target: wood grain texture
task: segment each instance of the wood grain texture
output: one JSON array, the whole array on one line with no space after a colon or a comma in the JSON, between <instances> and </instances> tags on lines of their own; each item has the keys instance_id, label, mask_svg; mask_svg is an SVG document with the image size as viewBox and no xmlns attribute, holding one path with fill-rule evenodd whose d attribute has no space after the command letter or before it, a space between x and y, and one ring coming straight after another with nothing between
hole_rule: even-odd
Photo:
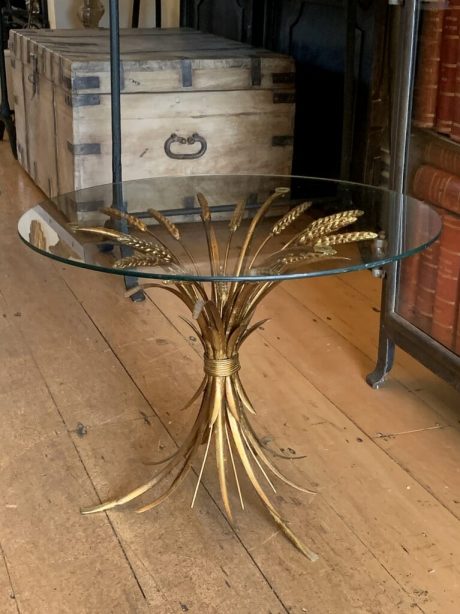
<instances>
[{"instance_id":1,"label":"wood grain texture","mask_svg":"<svg viewBox=\"0 0 460 614\"><path fill-rule=\"evenodd\" d=\"M324 391L335 406L334 412L339 407L346 412L350 411L352 420L363 423L366 419L373 423L375 431L371 428L368 437L378 434L380 428L384 432L397 432L408 428L408 422L414 427L424 428L429 425L431 426L439 420L439 416L428 417L424 415L418 418L416 414L420 412L420 403L412 400L412 394L407 395L403 406L404 412L392 412L390 421L389 408L402 405L398 400L404 389L400 386L394 387L382 398L377 395L362 382L362 386L356 387L356 379L361 377L356 368L349 364L352 351L350 347L334 359L333 352L337 349L336 344L340 347L340 341L332 342L335 337L325 325L314 332L318 322L308 325L308 318L301 319L301 314L305 313L305 308L299 307L297 311L291 303L284 299L276 302L280 309L267 311L262 304L261 315L270 315L275 316L274 321L266 326L266 330L262 334L271 345L284 348L282 352L284 359L290 362L289 358L295 355L297 365L300 358L302 372L316 387ZM279 433L284 432L279 442L275 436L276 443L284 449L291 447L301 453L307 453L308 459L308 466L293 475L294 479L301 480L306 475L309 483L312 478L311 467L318 467L319 459L310 457L316 445L305 445L305 437L308 437L308 428L300 426L306 421L319 426L311 431L312 437L320 437L321 430L326 427L325 442L319 446L327 457L337 448L337 463L339 463L340 454L334 433L342 440L345 447L350 446L352 441L359 446L359 439L364 440L362 434L349 435L349 426L341 427L337 421L337 417L330 416L326 418L324 414L324 396L322 401L311 397L302 385L302 405L297 405L293 399L299 395L294 382L297 382L295 370L288 369L268 390L265 382L276 365L280 368L276 354L267 365L265 355L270 352L261 341L256 346L250 359L245 361L242 356L243 368L247 369L248 375L244 381L247 385L251 395L256 401L256 407L259 408L260 420L262 427L261 434L273 436L274 432ZM409 501L392 501L396 492L404 493L409 485L409 491L418 487L412 482L403 481L399 486L391 486L385 487L381 484L377 485L377 490L368 496L372 499L382 497L380 503L376 502L369 514L363 521L362 529L365 533L357 532L361 539L365 539L363 535L369 536L382 531L384 535L387 530L385 523L397 513L395 509L402 509ZM106 306L100 303L87 292L85 304L92 313L98 313L98 326L104 331L111 317L107 308L109 304L114 308L116 301L116 295L108 297ZM310 530L317 513L321 514L320 502L313 500L309 505L312 510L307 518L295 525L297 532L307 521L310 527L307 533L312 540ZM151 295L165 314L174 313L177 308L170 299L159 294ZM401 580L405 576L408 563L402 547L402 556L397 564L393 552L391 565L394 572L394 565L399 565L398 576ZM420 523L424 526L419 529L421 533L426 532L424 502L416 512L417 503L409 514L412 523L414 515L418 515ZM325 480L330 484L330 488L334 491L342 481L347 484L347 488L352 488L349 481L340 473L340 480L336 473ZM285 509L287 516L295 520L302 511L291 505L292 497L288 497ZM160 390L161 374L155 375L150 371L150 380L152 391ZM152 396L152 402L159 407L168 407L167 397L172 395L166 391L160 400ZM73 279L72 285L79 296L84 290L83 285L77 282L79 287L74 286L76 276L79 272L68 271ZM292 331L287 341L286 336L288 328L284 320L287 310L292 327ZM298 337L298 328L300 324L308 342L308 349L304 348L303 338ZM166 362L163 358L163 368L173 369L176 355ZM357 498L361 496L364 476L358 478ZM286 428L282 429L279 421L281 408L285 419L283 423ZM279 578L271 580L277 587L277 579L282 585L290 579ZM407 592L414 594L419 589L405 585ZM450 597L445 602L443 607L452 608L453 604ZM290 382L290 386L296 391L291 394L285 385L286 380ZM382 550L377 555L375 549L371 547L374 556L381 560ZM320 484L325 482L313 475L314 484ZM374 485L377 477L374 471L369 477ZM125 353L121 348L116 350L122 360ZM328 391L330 386L334 387L335 393L331 398ZM366 523L375 523L370 534ZM395 528L397 533L401 529L401 534L405 534L408 529L400 528ZM350 497L350 489L342 494L343 498ZM130 372L135 373L135 367L131 362L129 368ZM372 365L371 360L366 360L367 368L371 369ZM303 414L302 407L309 407L307 415ZM437 580L433 580L432 590L436 590ZM339 513L340 505L337 501L335 512ZM433 559L428 558L425 562L433 565ZM350 466L356 471L356 465L352 460ZM387 510L395 504L394 513ZM347 403L345 408L342 394L346 397ZM303 415L303 422L295 420L299 414L299 419ZM318 551L318 543L315 538L314 546ZM364 486L365 491L370 493L369 486ZM310 360L311 352L315 357L315 361ZM258 364L258 368L251 368L251 364ZM267 303L270 307L273 299L269 299ZM339 433L344 433L343 427L347 434L342 437ZM334 379L329 376L330 372L335 374ZM245 521L246 516L242 515L241 522ZM311 411L321 414L312 416ZM386 493L391 493L389 501ZM379 523L383 523L382 528L378 528ZM363 473L366 465L366 461L363 465ZM302 434L295 438L297 432ZM137 339L138 343L142 343L141 339ZM381 517L377 508L381 509ZM420 565L416 562L415 569ZM321 351L325 346L326 352ZM382 475L387 473L385 468ZM365 506L371 505L368 501ZM394 540L398 539L395 533ZM365 413L362 407L366 407ZM338 496L338 502L342 499ZM419 547L423 547L422 541ZM331 502L328 495L327 500ZM332 429L328 427L334 425ZM368 461L373 466L373 462Z\"/></svg>"},{"instance_id":2,"label":"wood grain texture","mask_svg":"<svg viewBox=\"0 0 460 614\"><path fill-rule=\"evenodd\" d=\"M189 508L197 473L169 501L141 517L124 510L97 517L80 517L78 506L118 493L150 476L152 469L145 462L168 454L183 437L194 411L176 412L202 378L197 341L178 318L180 306L161 293L150 291L150 299L141 305L125 300L118 278L58 265L27 250L17 239L15 226L19 212L42 197L11 157L6 143L0 143L0 198L5 221L1 250L0 332L2 336L0 385L2 416L0 482L8 507L0 505L0 538L17 599L11 600L0 558L0 611L9 613L14 600L22 614L107 611L137 612L229 612L286 614L359 612L457 614L460 557L458 506L460 500L458 394L402 353L385 387L375 392L364 384L363 375L372 369L376 344L379 287L369 273L286 284L263 305L258 316L274 318L252 337L241 357L243 380L256 404L256 428L273 449L304 458L277 461L291 478L319 491L314 499L279 486L277 500L295 530L322 555L317 564L308 564L273 527L243 482L246 511L239 513L237 535L228 526L217 504L218 482L210 462L193 511Z\"/></svg>"}]
</instances>

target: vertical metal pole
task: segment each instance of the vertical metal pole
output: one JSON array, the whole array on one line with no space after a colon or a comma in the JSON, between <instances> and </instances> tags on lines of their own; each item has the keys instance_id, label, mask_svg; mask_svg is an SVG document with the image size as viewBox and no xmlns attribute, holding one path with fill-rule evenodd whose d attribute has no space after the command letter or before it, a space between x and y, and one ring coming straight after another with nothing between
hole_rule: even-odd
<instances>
[{"instance_id":1,"label":"vertical metal pole","mask_svg":"<svg viewBox=\"0 0 460 614\"><path fill-rule=\"evenodd\" d=\"M415 69L417 37L419 18L419 0L406 0L404 5L395 7L399 19L398 28L399 40L398 53L399 63L395 81L393 85L394 105L391 115L391 139L390 148L391 156L390 179L390 188L397 192L402 193L405 186L410 137L412 102L412 93ZM367 376L366 380L368 384L375 388L379 387L383 382L393 363L395 343L389 336L386 323L394 312L396 307L399 265L395 262L387 267L383 283L378 358L375 370Z\"/></svg>"},{"instance_id":2,"label":"vertical metal pole","mask_svg":"<svg viewBox=\"0 0 460 614\"><path fill-rule=\"evenodd\" d=\"M123 199L122 172L122 152L121 123L121 77L120 72L121 68L120 51L119 5L117 0L110 0L109 7L110 35L110 55L111 77L111 109L112 131L112 174L113 196L113 206L122 210L126 208ZM138 281L136 277L124 276L125 288L130 289L138 285ZM131 299L136 302L144 300L144 293L140 291L131 296ZM121 250L122 256L130 255L130 251L122 245ZM126 233L127 229L125 222L119 222L120 230Z\"/></svg>"},{"instance_id":3,"label":"vertical metal pole","mask_svg":"<svg viewBox=\"0 0 460 614\"><path fill-rule=\"evenodd\" d=\"M188 0L180 0L180 13L179 17L180 21L180 27L191 27L191 24L189 18L189 5L187 1Z\"/></svg>"},{"instance_id":4,"label":"vertical metal pole","mask_svg":"<svg viewBox=\"0 0 460 614\"><path fill-rule=\"evenodd\" d=\"M162 26L162 0L155 0L155 27L157 28L161 28Z\"/></svg>"},{"instance_id":5,"label":"vertical metal pole","mask_svg":"<svg viewBox=\"0 0 460 614\"><path fill-rule=\"evenodd\" d=\"M341 166L340 171L340 179L345 180L349 180L353 147L353 138L355 114L357 82L356 81L356 30L357 0L349 0L346 5L346 49L344 73L344 96L342 138Z\"/></svg>"},{"instance_id":6,"label":"vertical metal pole","mask_svg":"<svg viewBox=\"0 0 460 614\"><path fill-rule=\"evenodd\" d=\"M393 89L394 95L394 106L392 110L392 124L390 149L391 153L390 182L389 188L402 193L404 188L408 154L410 143L410 136L412 101L412 93L415 70L417 35L419 19L419 8L420 0L406 0L403 6L395 7L394 11L399 11L400 21L400 43L398 51L399 63L395 84Z\"/></svg>"},{"instance_id":7,"label":"vertical metal pole","mask_svg":"<svg viewBox=\"0 0 460 614\"><path fill-rule=\"evenodd\" d=\"M48 8L48 4L47 0L40 0L40 7L41 9L40 20L43 28L49 28L49 19Z\"/></svg>"},{"instance_id":8,"label":"vertical metal pole","mask_svg":"<svg viewBox=\"0 0 460 614\"><path fill-rule=\"evenodd\" d=\"M120 67L120 40L119 11L118 0L109 0L110 42L111 89L112 139L112 180L113 184L118 184L122 182L121 140L121 90Z\"/></svg>"},{"instance_id":9,"label":"vertical metal pole","mask_svg":"<svg viewBox=\"0 0 460 614\"><path fill-rule=\"evenodd\" d=\"M139 26L140 6L140 0L133 0L132 15L132 23L131 21L132 28L138 28Z\"/></svg>"}]
</instances>

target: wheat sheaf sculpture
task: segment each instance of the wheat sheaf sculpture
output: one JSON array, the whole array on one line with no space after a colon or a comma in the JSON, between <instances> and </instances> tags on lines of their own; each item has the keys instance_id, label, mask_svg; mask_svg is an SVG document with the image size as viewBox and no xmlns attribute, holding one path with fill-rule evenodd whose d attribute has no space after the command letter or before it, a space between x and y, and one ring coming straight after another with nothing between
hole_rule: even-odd
<instances>
[{"instance_id":1,"label":"wheat sheaf sculpture","mask_svg":"<svg viewBox=\"0 0 460 614\"><path fill-rule=\"evenodd\" d=\"M191 469L201 443L205 446L192 503L193 508L211 445L214 441L217 470L223 505L229 521L234 521L229 496L228 473L233 474L241 505L244 510L243 494L235 462L238 457L249 481L273 519L295 546L313 562L318 556L298 539L267 495L263 480L276 493L270 474L292 487L306 493L315 493L292 482L275 465L267 448L261 443L248 418L255 411L240 378L239 350L246 339L267 321L250 324L258 304L281 281L275 277L301 265L336 258L335 245L373 239L377 236L375 232L336 232L352 224L364 213L358 209L339 212L313 221L267 256L260 256L272 238L282 236L311 206L311 202L304 202L291 209L271 226L268 232L254 249L256 230L273 204L288 192L288 188L276 188L251 218L232 271L228 273L231 243L245 216L246 202L242 200L236 204L228 226L228 236L224 251L217 240L209 203L202 193L196 194L207 243L212 282L207 285L193 280L194 274L186 271L172 249L166 246L142 220L114 208L106 208L101 211L112 219L123 220L131 230L125 233L102 227L76 227L75 231L94 234L118 244L131 247L135 253L116 261L113 266L123 270L141 267L160 267L172 277L167 282L145 283L142 288L161 288L173 294L186 305L193 317L193 321L186 320L202 344L204 357L204 378L185 408L190 407L201 398L199 410L190 432L174 454L156 463L163 466L152 479L122 497L82 510L84 515L107 510L127 503L145 493L167 477L173 475L173 480L160 496L136 511L142 513L160 504L179 486ZM197 277L199 273L192 256L183 243L179 228L159 211L152 209L148 212L186 252ZM238 281L239 277L251 275L254 271L265 279L261 281ZM182 273L188 277L187 282L176 278ZM233 277L232 281L218 280L226 276ZM254 270L257 259L261 261Z\"/></svg>"}]
</instances>

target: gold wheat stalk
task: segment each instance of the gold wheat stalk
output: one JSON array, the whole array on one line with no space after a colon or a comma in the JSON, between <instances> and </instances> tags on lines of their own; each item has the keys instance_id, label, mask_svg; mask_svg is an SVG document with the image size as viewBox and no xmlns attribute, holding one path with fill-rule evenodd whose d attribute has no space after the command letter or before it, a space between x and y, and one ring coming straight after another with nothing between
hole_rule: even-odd
<instances>
[{"instance_id":1,"label":"gold wheat stalk","mask_svg":"<svg viewBox=\"0 0 460 614\"><path fill-rule=\"evenodd\" d=\"M200 215L204 225L211 269L211 273L214 277L217 275L220 269L219 247L214 228L212 224L212 218L209 204L205 196L200 191L196 195L201 211ZM215 284L212 284L212 293L213 299L220 308L221 308L218 298Z\"/></svg>"},{"instance_id":2,"label":"gold wheat stalk","mask_svg":"<svg viewBox=\"0 0 460 614\"><path fill-rule=\"evenodd\" d=\"M191 508L195 507L194 506L199 487L201 482L204 469L208 455L212 436L213 432L213 424L211 424L209 428L209 435L207 441L205 452L200 470L197 482L192 500L191 504Z\"/></svg>"},{"instance_id":3,"label":"gold wheat stalk","mask_svg":"<svg viewBox=\"0 0 460 614\"><path fill-rule=\"evenodd\" d=\"M199 274L199 271L195 261L188 249L184 243L181 239L181 235L179 229L168 217L164 215L159 211L155 209L150 208L148 211L149 215L165 228L168 233L177 241L180 243L183 249L193 266L197 274Z\"/></svg>"},{"instance_id":4,"label":"gold wheat stalk","mask_svg":"<svg viewBox=\"0 0 460 614\"><path fill-rule=\"evenodd\" d=\"M151 231L145 223L135 216L111 207L109 207L100 209L103 213L114 219L126 221L128 225L136 229L141 232L146 233L153 237L158 243L162 245L165 250L168 251L168 247L159 239L155 233ZM197 274L199 273L196 263L188 250L181 240L180 232L175 224L160 212L154 209L149 209L148 212L150 216L159 222L174 239L181 242L182 247L193 265Z\"/></svg>"},{"instance_id":5,"label":"gold wheat stalk","mask_svg":"<svg viewBox=\"0 0 460 614\"><path fill-rule=\"evenodd\" d=\"M246 203L246 199L242 199L237 202L229 223L229 235L226 247L224 261L222 269L224 275L226 274L230 249L232 240L235 233L240 226L243 219Z\"/></svg>"},{"instance_id":6,"label":"gold wheat stalk","mask_svg":"<svg viewBox=\"0 0 460 614\"><path fill-rule=\"evenodd\" d=\"M113 268L120 269L130 269L138 267L142 267L155 266L159 264L159 259L155 256L150 256L147 254L143 255L129 256L118 260L113 264Z\"/></svg>"},{"instance_id":7,"label":"gold wheat stalk","mask_svg":"<svg viewBox=\"0 0 460 614\"><path fill-rule=\"evenodd\" d=\"M324 248L330 246L349 243L367 240L371 240L377 238L377 233L373 232L362 231L360 232L353 232L340 234L330 235L322 238L317 241L314 246L316 250L316 248Z\"/></svg>"},{"instance_id":8,"label":"gold wheat stalk","mask_svg":"<svg viewBox=\"0 0 460 614\"><path fill-rule=\"evenodd\" d=\"M84 227L74 226L74 229L81 232L98 235L134 249L145 254L155 255L164 263L172 262L175 258L171 251L158 243L147 241L134 236L111 229L107 229L102 227Z\"/></svg>"},{"instance_id":9,"label":"gold wheat stalk","mask_svg":"<svg viewBox=\"0 0 460 614\"><path fill-rule=\"evenodd\" d=\"M248 268L250 270L254 264L258 256L271 238L280 234L285 230L307 210L312 204L312 202L305 202L300 204L291 210L275 223L270 232L262 242L252 258Z\"/></svg>"},{"instance_id":10,"label":"gold wheat stalk","mask_svg":"<svg viewBox=\"0 0 460 614\"><path fill-rule=\"evenodd\" d=\"M240 275L245 257L252 241L255 230L258 224L263 218L270 207L277 199L284 196L289 192L289 188L279 187L272 193L260 207L251 222L245 238L235 270L234 275L236 277Z\"/></svg>"},{"instance_id":11,"label":"gold wheat stalk","mask_svg":"<svg viewBox=\"0 0 460 614\"><path fill-rule=\"evenodd\" d=\"M245 508L239 481L235 462L232 447L230 440L227 425L225 422L225 431L227 443L231 461L232 466L235 480L242 510L244 511Z\"/></svg>"},{"instance_id":12,"label":"gold wheat stalk","mask_svg":"<svg viewBox=\"0 0 460 614\"><path fill-rule=\"evenodd\" d=\"M216 292L218 299L219 305L222 306L226 303L228 296L228 282L219 281L217 282L212 282L215 284Z\"/></svg>"},{"instance_id":13,"label":"gold wheat stalk","mask_svg":"<svg viewBox=\"0 0 460 614\"><path fill-rule=\"evenodd\" d=\"M242 430L242 435L245 442L249 451L254 459L259 469L269 485L275 494L277 492L275 487L273 483L270 479L259 460L256 454L253 449L250 445L245 435L244 430Z\"/></svg>"},{"instance_id":14,"label":"gold wheat stalk","mask_svg":"<svg viewBox=\"0 0 460 614\"><path fill-rule=\"evenodd\" d=\"M364 212L360 210L350 210L321 218L312 222L299 239L297 243L301 244L313 239L318 238L354 223Z\"/></svg>"},{"instance_id":15,"label":"gold wheat stalk","mask_svg":"<svg viewBox=\"0 0 460 614\"><path fill-rule=\"evenodd\" d=\"M106 208L102 208L101 211L110 217L114 219L122 220L126 221L128 225L134 228L143 233L149 234L151 236L167 250L167 246L152 232L150 231L148 227L145 223L135 216L122 211L118 209L111 207Z\"/></svg>"},{"instance_id":16,"label":"gold wheat stalk","mask_svg":"<svg viewBox=\"0 0 460 614\"><path fill-rule=\"evenodd\" d=\"M192 323L193 330L200 338L205 349L204 378L187 407L203 393L197 416L190 431L176 453L161 461L162 467L156 475L124 496L82 511L88 513L107 510L132 501L162 482L167 476L173 474L172 484L150 502L136 511L141 513L153 508L170 496L190 472L192 462L196 457L200 445L204 442L206 447L191 505L196 501L213 438L215 447L220 489L224 507L230 522L232 517L228 486L229 478L228 474L230 461L233 470L242 507L244 506L234 454L238 454L247 477L271 516L294 545L306 556L312 560L318 558L292 532L268 496L265 480L275 491L274 476L288 484L305 492L281 473L263 451L248 419L252 406L238 377L239 362L238 357L240 346L246 337L264 322L259 322L248 329L249 321L246 312L250 301L254 307L264 293L274 286L276 282L265 282L258 284L242 284L243 290L234 307L235 323L227 326L215 304L208 299L196 315L196 323ZM145 286L166 289L182 300L190 311L194 310L195 302L191 296L181 292L179 288L170 288L158 283ZM255 290L258 298L251 296ZM289 258L289 252L282 255ZM206 312L211 320L206 320Z\"/></svg>"},{"instance_id":17,"label":"gold wheat stalk","mask_svg":"<svg viewBox=\"0 0 460 614\"><path fill-rule=\"evenodd\" d=\"M329 246L322 246L318 245L311 249L293 247L290 251L285 251L281 250L273 254L256 269L253 272L269 275L279 273L282 269L295 264L311 262L333 257L337 252Z\"/></svg>"},{"instance_id":18,"label":"gold wheat stalk","mask_svg":"<svg viewBox=\"0 0 460 614\"><path fill-rule=\"evenodd\" d=\"M167 231L175 240L179 241L181 237L180 232L176 225L159 211L152 208L148 210L149 215L163 226Z\"/></svg>"},{"instance_id":19,"label":"gold wheat stalk","mask_svg":"<svg viewBox=\"0 0 460 614\"><path fill-rule=\"evenodd\" d=\"M302 234L295 243L296 245L305 246L314 244L318 239L352 224L357 221L357 217L350 216L350 217L325 224L314 229L309 229L302 233Z\"/></svg>"},{"instance_id":20,"label":"gold wheat stalk","mask_svg":"<svg viewBox=\"0 0 460 614\"><path fill-rule=\"evenodd\" d=\"M232 302L231 307L227 312L225 318L227 331L232 331L235 323L248 320L251 311L258 303L265 292L276 285L276 282L259 282L257 283L250 283L240 284L241 290L236 296L234 301Z\"/></svg>"},{"instance_id":21,"label":"gold wheat stalk","mask_svg":"<svg viewBox=\"0 0 460 614\"><path fill-rule=\"evenodd\" d=\"M302 203L295 207L287 213L277 222L274 225L271 232L272 235L278 235L286 229L296 220L307 210L311 207L312 203L311 201Z\"/></svg>"},{"instance_id":22,"label":"gold wheat stalk","mask_svg":"<svg viewBox=\"0 0 460 614\"><path fill-rule=\"evenodd\" d=\"M157 506L173 493L188 475L200 445L204 442L206 448L193 495L192 507L195 503L212 443L214 443L218 477L223 504L228 518L232 522L232 512L228 490L231 477L227 474L233 470L242 508L244 505L234 455L238 454L244 472L271 516L284 533L303 554L312 560L318 558L294 534L268 496L268 487L276 490L275 477L304 492L310 492L293 483L277 469L272 460L264 451L249 421L249 416L254 410L239 378L239 364L238 355L241 345L264 321L249 326L254 311L262 299L278 282L270 277L268 281L238 284L238 291L229 296L227 283L216 281L212 284L213 300L204 285L175 281L175 287L164 286L161 282L144 286L166 289L180 299L194 316L196 321L189 323L205 349L204 378L185 408L190 407L202 393L200 406L192 428L179 448L173 455L161 461L162 467L153 478L124 496L85 510L84 513L103 511L127 503L145 493L172 474L172 482L151 502L137 510L140 514ZM327 236L317 236L313 245L300 245L284 251L278 251L263 263L271 275L273 267L285 267L332 256L335 252L331 245L373 237L375 233L362 233L330 234L329 223ZM156 242L143 240L114 230L93 228L82 230L131 247L141 253L128 258L123 258L116 263L117 268L121 266L164 264L167 270L181 271L179 262L170 250ZM206 231L211 268L214 275L225 270L220 266L218 246L209 205L205 197L200 193L196 198L200 204L202 221ZM307 209L305 202L273 224L270 235L275 236L288 228ZM251 224L251 235L273 201L279 194L274 193L264 203ZM229 226L230 238L240 225L244 211L244 203L233 216ZM246 254L241 261L237 274L241 273L249 254L252 237L246 236L245 246ZM175 240L180 241L180 234L175 236L168 231ZM330 243L322 244L326 238ZM225 305L225 318L222 309Z\"/></svg>"},{"instance_id":23,"label":"gold wheat stalk","mask_svg":"<svg viewBox=\"0 0 460 614\"><path fill-rule=\"evenodd\" d=\"M362 210L348 210L317 219L309 224L306 228L291 239L282 249L286 249L293 244L298 244L302 245L310 243L314 239L323 236L355 222L357 218L364 214Z\"/></svg>"},{"instance_id":24,"label":"gold wheat stalk","mask_svg":"<svg viewBox=\"0 0 460 614\"><path fill-rule=\"evenodd\" d=\"M311 552L292 532L288 527L270 501L261 486L254 472L249 458L247 454L245 443L242 437L238 424L230 412L228 417L231 433L247 476L260 498L263 502L271 515L277 523L289 537L299 550L303 552L306 556L312 560L317 560L317 555Z\"/></svg>"},{"instance_id":25,"label":"gold wheat stalk","mask_svg":"<svg viewBox=\"0 0 460 614\"><path fill-rule=\"evenodd\" d=\"M258 224L263 218L271 206L277 199L285 196L290 191L289 188L283 187L278 187L264 202L258 209L256 214L252 220L248 229L233 275L237 278L241 273L242 269L254 235L255 230ZM235 299L234 295L240 293L242 287L238 288L237 282L231 282L229 290L229 299L230 303Z\"/></svg>"},{"instance_id":26,"label":"gold wheat stalk","mask_svg":"<svg viewBox=\"0 0 460 614\"><path fill-rule=\"evenodd\" d=\"M106 215L114 219L126 221L127 225L135 228L141 232L147 232L147 225L138 218L132 215L118 209L111 207L103 207L100 211Z\"/></svg>"},{"instance_id":27,"label":"gold wheat stalk","mask_svg":"<svg viewBox=\"0 0 460 614\"><path fill-rule=\"evenodd\" d=\"M229 230L233 233L237 231L240 226L243 219L245 209L246 205L246 199L240 199L237 203L233 212L232 217L229 223Z\"/></svg>"},{"instance_id":28,"label":"gold wheat stalk","mask_svg":"<svg viewBox=\"0 0 460 614\"><path fill-rule=\"evenodd\" d=\"M169 487L163 494L149 504L143 506L135 511L139 514L144 513L158 506L170 496L186 478L192 467L192 461L196 452L201 444L203 434L205 426L203 424L203 428L200 433L201 437L196 439L193 445L185 456L185 462Z\"/></svg>"}]
</instances>

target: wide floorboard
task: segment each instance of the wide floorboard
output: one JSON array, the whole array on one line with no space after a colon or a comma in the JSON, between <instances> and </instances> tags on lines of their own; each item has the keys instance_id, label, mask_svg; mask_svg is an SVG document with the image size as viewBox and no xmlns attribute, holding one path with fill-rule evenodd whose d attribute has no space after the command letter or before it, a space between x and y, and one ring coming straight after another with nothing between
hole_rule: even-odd
<instances>
[{"instance_id":1,"label":"wide floorboard","mask_svg":"<svg viewBox=\"0 0 460 614\"><path fill-rule=\"evenodd\" d=\"M246 483L242 483L246 510L236 513L236 529L229 525L222 509L212 454L207 465L195 507L190 507L199 465L173 497L144 515L133 514L133 506L94 516L81 516L79 508L119 494L149 479L155 469L147 462L167 455L185 437L194 410L178 411L200 382L201 368L198 343L180 317L184 310L168 293L149 290L146 302L134 303L124 297L120 278L65 266L33 253L17 238L16 223L20 214L43 196L10 155L7 143L0 143L0 207L2 223L0 243L0 614L182 613L301 614L393 613L457 614L460 601L460 395L400 350L387 384L376 392L366 385L363 376L373 368L377 341L380 285L368 272L323 279L289 282L279 287L260 308L260 318L271 318L242 351L242 376L258 410L254 425L272 448L291 452L292 460L278 460L292 479L318 491L316 496L305 495L277 483L276 501L291 526L320 557L314 564L302 557L269 520Z\"/></svg>"}]
</instances>

